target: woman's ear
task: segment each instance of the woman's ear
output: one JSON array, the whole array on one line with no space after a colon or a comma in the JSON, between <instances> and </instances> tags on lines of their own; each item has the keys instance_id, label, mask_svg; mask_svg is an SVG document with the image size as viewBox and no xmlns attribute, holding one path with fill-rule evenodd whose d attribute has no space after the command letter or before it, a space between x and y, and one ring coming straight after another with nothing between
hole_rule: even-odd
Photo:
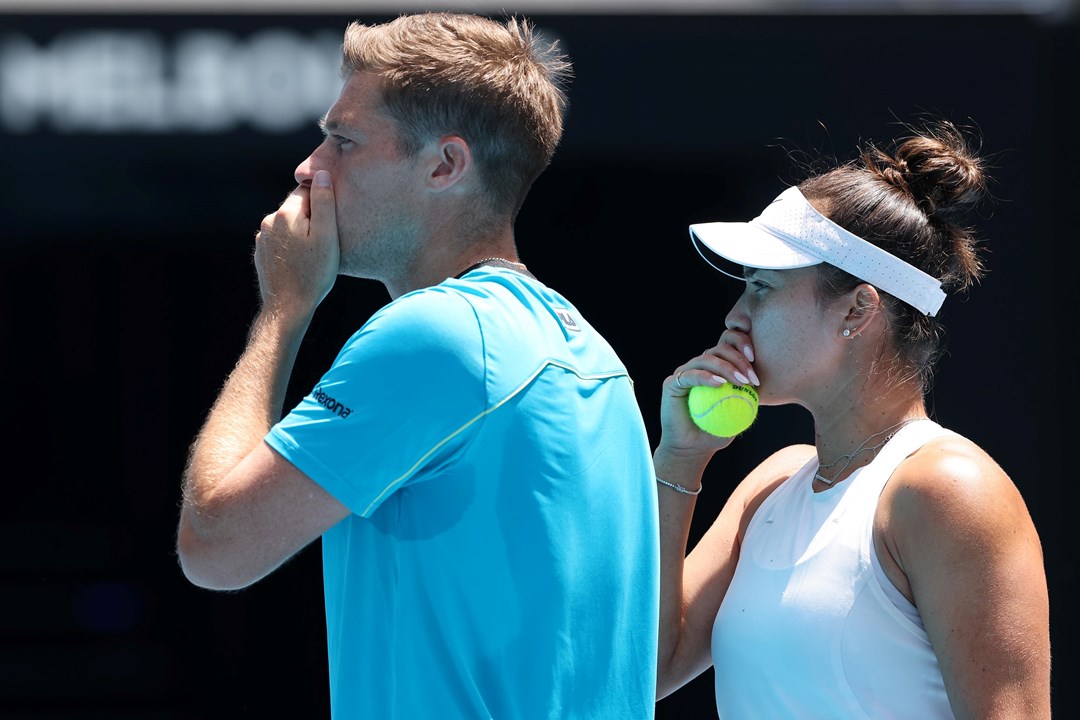
<instances>
[{"instance_id":1,"label":"woman's ear","mask_svg":"<svg viewBox=\"0 0 1080 720\"><path fill-rule=\"evenodd\" d=\"M873 286L867 283L861 283L846 294L847 306L841 333L845 337L855 337L863 332L873 321L878 315L881 309L881 299L878 290Z\"/></svg>"}]
</instances>

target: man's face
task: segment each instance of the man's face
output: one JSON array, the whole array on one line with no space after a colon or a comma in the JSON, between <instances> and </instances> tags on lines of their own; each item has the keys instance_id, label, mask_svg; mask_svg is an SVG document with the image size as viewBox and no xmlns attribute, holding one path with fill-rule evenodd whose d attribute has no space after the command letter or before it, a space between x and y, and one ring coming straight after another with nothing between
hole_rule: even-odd
<instances>
[{"instance_id":1,"label":"man's face","mask_svg":"<svg viewBox=\"0 0 1080 720\"><path fill-rule=\"evenodd\" d=\"M312 154L297 167L295 177L298 183L309 185L316 170L328 170L332 176L335 191L342 274L384 281L397 277L409 266L417 249L416 218L423 186L417 159L403 156L398 147L396 126L382 108L378 82L374 76L364 73L353 73L347 80L338 98L322 122L325 138Z\"/></svg>"}]
</instances>

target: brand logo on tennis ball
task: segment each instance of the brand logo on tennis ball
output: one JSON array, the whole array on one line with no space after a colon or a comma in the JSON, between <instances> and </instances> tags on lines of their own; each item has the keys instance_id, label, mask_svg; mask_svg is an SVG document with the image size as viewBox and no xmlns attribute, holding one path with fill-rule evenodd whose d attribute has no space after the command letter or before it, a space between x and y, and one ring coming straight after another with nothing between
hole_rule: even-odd
<instances>
[{"instance_id":1,"label":"brand logo on tennis ball","mask_svg":"<svg viewBox=\"0 0 1080 720\"><path fill-rule=\"evenodd\" d=\"M689 411L692 419L702 430L721 437L732 437L748 429L756 418L758 407L758 394L752 387L733 384L729 382L717 388L708 386L695 386L691 388L688 398Z\"/></svg>"}]
</instances>

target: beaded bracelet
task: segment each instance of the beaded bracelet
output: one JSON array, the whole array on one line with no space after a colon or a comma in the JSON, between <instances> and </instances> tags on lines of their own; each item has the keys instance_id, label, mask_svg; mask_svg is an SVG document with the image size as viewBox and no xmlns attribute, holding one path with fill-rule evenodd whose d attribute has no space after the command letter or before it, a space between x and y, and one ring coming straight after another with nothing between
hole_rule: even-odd
<instances>
[{"instance_id":1,"label":"beaded bracelet","mask_svg":"<svg viewBox=\"0 0 1080 720\"><path fill-rule=\"evenodd\" d=\"M674 490L680 493L688 495L697 495L702 491L702 486L700 486L695 490L691 490L675 483L669 482L657 476L655 476L657 482Z\"/></svg>"}]
</instances>

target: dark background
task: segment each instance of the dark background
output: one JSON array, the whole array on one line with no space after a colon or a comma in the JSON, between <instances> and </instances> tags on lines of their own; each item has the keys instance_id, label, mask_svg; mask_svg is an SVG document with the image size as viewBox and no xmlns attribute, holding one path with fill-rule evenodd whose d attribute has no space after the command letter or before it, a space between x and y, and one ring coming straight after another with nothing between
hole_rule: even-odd
<instances>
[{"instance_id":1,"label":"dark background","mask_svg":"<svg viewBox=\"0 0 1080 720\"><path fill-rule=\"evenodd\" d=\"M7 490L0 511L0 716L11 718L201 719L272 716L328 718L325 640L317 542L271 577L239 593L209 593L185 582L173 554L179 482L185 451L242 347L257 298L249 255L257 224L292 188L292 170L321 138L314 125L280 135L242 126L220 133L68 133L44 121L21 132L0 130L2 169L0 356L10 402L3 418ZM577 68L565 141L524 208L517 228L520 255L538 277L567 294L625 357L654 441L660 384L672 368L714 343L739 286L705 267L689 245L689 222L750 218L798 175L792 159L832 155L848 159L858 141L888 139L926 111L978 127L993 163L995 202L975 224L987 242L991 272L966 301L950 298L941 313L952 339L930 399L936 419L982 443L1012 476L1027 501L1042 538L1051 593L1055 717L1077 717L1075 621L1076 542L1067 529L1065 485L1075 482L1064 444L1075 441L1075 313L1078 24L1074 16L808 15L532 15L545 30L560 37ZM252 16L0 16L0 27L46 44L71 27L151 28L167 36L192 27L222 27L242 36L268 24L337 34L354 15ZM798 409L766 408L753 428L712 464L698 507L693 540L707 527L740 473L782 443L813 440L808 417ZM350 333L387 299L381 286L343 278L317 315L296 367L292 400L309 387ZM711 671L658 705L658 718L714 717Z\"/></svg>"}]
</instances>

